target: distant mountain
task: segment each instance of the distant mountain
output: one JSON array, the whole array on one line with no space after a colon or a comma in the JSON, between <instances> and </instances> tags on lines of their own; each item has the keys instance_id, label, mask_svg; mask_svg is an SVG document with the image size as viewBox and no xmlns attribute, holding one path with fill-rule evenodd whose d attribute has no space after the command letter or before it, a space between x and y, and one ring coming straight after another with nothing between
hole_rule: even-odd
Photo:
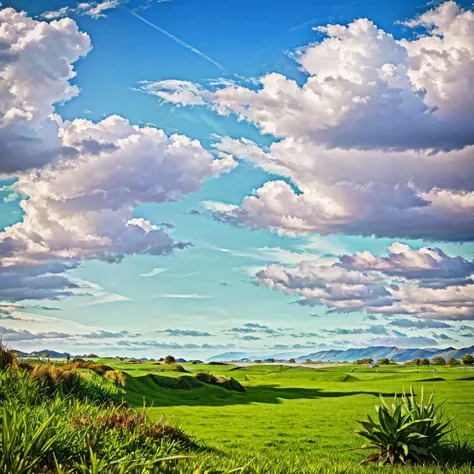
<instances>
[{"instance_id":1,"label":"distant mountain","mask_svg":"<svg viewBox=\"0 0 474 474\"><path fill-rule=\"evenodd\" d=\"M23 357L33 357L48 358L48 357L52 359L55 358L66 358L71 355L67 353L62 353L51 350L44 350L34 351L30 353L20 351L16 350L15 352L18 356Z\"/></svg>"},{"instance_id":2,"label":"distant mountain","mask_svg":"<svg viewBox=\"0 0 474 474\"><path fill-rule=\"evenodd\" d=\"M292 357L296 358L296 362L305 362L306 360L332 362L352 362L359 359L370 358L377 360L381 358L387 358L399 362L403 362L417 358L426 358L430 359L437 355L444 357L446 359L453 355L457 360L465 354L474 354L474 346L457 349L452 347L444 348L400 348L393 346L374 346L362 348L350 348L346 350L324 350L312 353L301 355L297 353L279 353L262 355L258 353L254 354L247 352L226 352L209 358L208 361L242 361L246 359L252 360L264 360L270 358L277 360L287 360Z\"/></svg>"},{"instance_id":3,"label":"distant mountain","mask_svg":"<svg viewBox=\"0 0 474 474\"><path fill-rule=\"evenodd\" d=\"M352 362L359 359L372 358L375 360L382 358L387 358L399 362L403 362L417 358L426 358L430 359L437 355L444 357L446 359L452 356L459 358L468 353L470 354L474 353L474 346L458 349L450 347L442 349L434 348L413 348L407 349L394 347L374 346L375 347L357 348L352 348L345 350L331 350L321 351L300 356L296 360L301 363L309 359L313 360L337 362L347 361Z\"/></svg>"}]
</instances>

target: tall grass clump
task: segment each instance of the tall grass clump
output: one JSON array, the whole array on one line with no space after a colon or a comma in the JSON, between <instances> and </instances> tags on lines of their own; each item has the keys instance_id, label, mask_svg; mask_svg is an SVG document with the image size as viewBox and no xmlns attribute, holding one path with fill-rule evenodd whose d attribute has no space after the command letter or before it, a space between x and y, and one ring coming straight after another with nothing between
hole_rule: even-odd
<instances>
[{"instance_id":1,"label":"tall grass clump","mask_svg":"<svg viewBox=\"0 0 474 474\"><path fill-rule=\"evenodd\" d=\"M371 443L362 447L377 450L365 458L362 463L378 461L382 464L388 464L392 465L414 463L422 463L426 461L438 461L437 453L440 452L442 439L448 434L452 420L446 420L441 404L434 403L432 393L427 401L422 394L418 401L411 386L409 395L395 396L392 403L388 404L381 395L380 399L381 404L376 406L377 417L373 420L368 414L367 421L358 421L365 429L355 431Z\"/></svg>"},{"instance_id":2,"label":"tall grass clump","mask_svg":"<svg viewBox=\"0 0 474 474\"><path fill-rule=\"evenodd\" d=\"M121 473L161 473L173 468L178 458L183 457L182 453L200 448L198 444L182 430L161 420L153 423L144 410L131 409L118 401L126 378L121 371L103 371L80 370L71 364L34 363L25 365L10 355L9 351L2 348L2 368L0 374L0 474L22 474Z\"/></svg>"}]
</instances>

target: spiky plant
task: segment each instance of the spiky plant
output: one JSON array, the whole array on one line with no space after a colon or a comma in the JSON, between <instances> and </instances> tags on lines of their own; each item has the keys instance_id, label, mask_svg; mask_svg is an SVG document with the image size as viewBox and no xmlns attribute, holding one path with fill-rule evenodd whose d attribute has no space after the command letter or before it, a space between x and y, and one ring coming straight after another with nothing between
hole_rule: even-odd
<instances>
[{"instance_id":1,"label":"spiky plant","mask_svg":"<svg viewBox=\"0 0 474 474\"><path fill-rule=\"evenodd\" d=\"M418 401L412 387L410 387L410 395L394 396L393 403L388 404L381 395L381 404L376 406L377 418L373 419L368 415L368 421L358 421L365 429L355 431L371 443L362 447L368 449L373 448L377 450L365 458L362 463L378 461L382 464L398 464L421 463L427 460L437 460L436 453L442 439L450 430L448 428L452 420L446 421L441 404L434 404L432 393L425 403L423 391Z\"/></svg>"}]
</instances>

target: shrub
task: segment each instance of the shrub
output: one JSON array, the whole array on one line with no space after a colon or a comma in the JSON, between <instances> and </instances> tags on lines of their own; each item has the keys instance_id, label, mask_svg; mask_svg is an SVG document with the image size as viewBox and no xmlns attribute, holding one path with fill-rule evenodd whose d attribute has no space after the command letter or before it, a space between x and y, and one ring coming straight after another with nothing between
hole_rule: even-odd
<instances>
[{"instance_id":1,"label":"shrub","mask_svg":"<svg viewBox=\"0 0 474 474\"><path fill-rule=\"evenodd\" d=\"M169 364L176 363L176 361L175 357L171 356L172 355L167 355L164 359L165 364Z\"/></svg>"},{"instance_id":2,"label":"shrub","mask_svg":"<svg viewBox=\"0 0 474 474\"><path fill-rule=\"evenodd\" d=\"M232 378L221 376L216 377L208 372L198 372L195 376L196 379L204 383L209 384L220 386L228 390L232 390L240 392L245 392L245 388L236 380Z\"/></svg>"},{"instance_id":3,"label":"shrub","mask_svg":"<svg viewBox=\"0 0 474 474\"><path fill-rule=\"evenodd\" d=\"M125 386L126 379L125 375L122 371L116 370L112 370L114 371L110 371L105 374L105 378L112 382L116 384L116 385Z\"/></svg>"},{"instance_id":4,"label":"shrub","mask_svg":"<svg viewBox=\"0 0 474 474\"><path fill-rule=\"evenodd\" d=\"M294 358L290 358L289 361L289 363L294 363L292 364L296 363L295 359Z\"/></svg>"},{"instance_id":5,"label":"shrub","mask_svg":"<svg viewBox=\"0 0 474 474\"><path fill-rule=\"evenodd\" d=\"M189 372L181 365L179 364L172 364L169 370L176 372L187 373Z\"/></svg>"},{"instance_id":6,"label":"shrub","mask_svg":"<svg viewBox=\"0 0 474 474\"><path fill-rule=\"evenodd\" d=\"M215 376L208 372L201 371L201 372L196 373L195 378L200 381L206 383L211 384L215 384L217 383L217 379Z\"/></svg>"},{"instance_id":7,"label":"shrub","mask_svg":"<svg viewBox=\"0 0 474 474\"><path fill-rule=\"evenodd\" d=\"M452 420L446 421L440 405L433 403L433 393L425 404L423 393L418 403L411 387L409 397L404 393L401 397L395 396L393 403L389 406L381 396L381 404L376 407L378 417L374 420L368 415L368 421L358 421L365 429L355 431L371 442L363 448L375 448L376 452L366 457L363 462L378 461L382 464L406 464L411 461L421 463L428 459L436 460L436 453L439 448L442 438L449 432L448 427Z\"/></svg>"},{"instance_id":8,"label":"shrub","mask_svg":"<svg viewBox=\"0 0 474 474\"><path fill-rule=\"evenodd\" d=\"M0 342L0 369L5 369L12 366L16 364L17 360L15 353L11 350L4 347Z\"/></svg>"},{"instance_id":9,"label":"shrub","mask_svg":"<svg viewBox=\"0 0 474 474\"><path fill-rule=\"evenodd\" d=\"M446 365L446 360L441 356L436 356L432 358L431 365L442 366Z\"/></svg>"},{"instance_id":10,"label":"shrub","mask_svg":"<svg viewBox=\"0 0 474 474\"><path fill-rule=\"evenodd\" d=\"M380 365L388 365L390 364L390 360L387 358L382 358L377 361L377 363Z\"/></svg>"},{"instance_id":11,"label":"shrub","mask_svg":"<svg viewBox=\"0 0 474 474\"><path fill-rule=\"evenodd\" d=\"M38 382L48 393L52 395L58 392L68 393L73 391L75 387L79 384L79 375L74 368L72 369L66 366L60 366L55 364L48 363L44 364L32 364L31 374L32 378Z\"/></svg>"},{"instance_id":12,"label":"shrub","mask_svg":"<svg viewBox=\"0 0 474 474\"><path fill-rule=\"evenodd\" d=\"M466 354L462 356L461 361L464 365L473 365L474 363L474 357L470 354Z\"/></svg>"},{"instance_id":13,"label":"shrub","mask_svg":"<svg viewBox=\"0 0 474 474\"><path fill-rule=\"evenodd\" d=\"M454 367L452 366L457 366L461 364L461 362L453 356L450 356L447 362L448 365Z\"/></svg>"},{"instance_id":14,"label":"shrub","mask_svg":"<svg viewBox=\"0 0 474 474\"><path fill-rule=\"evenodd\" d=\"M355 364L363 365L367 364L371 364L375 361L374 360L373 358L363 358L365 359L360 359L355 361Z\"/></svg>"}]
</instances>

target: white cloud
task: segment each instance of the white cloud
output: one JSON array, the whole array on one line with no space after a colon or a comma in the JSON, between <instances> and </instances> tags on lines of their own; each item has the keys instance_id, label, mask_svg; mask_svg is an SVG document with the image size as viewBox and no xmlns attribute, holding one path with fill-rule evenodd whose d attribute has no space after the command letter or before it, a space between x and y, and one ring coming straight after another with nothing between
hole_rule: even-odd
<instances>
[{"instance_id":1,"label":"white cloud","mask_svg":"<svg viewBox=\"0 0 474 474\"><path fill-rule=\"evenodd\" d=\"M230 155L205 150L199 141L177 134L168 136L160 129L132 125L124 118L114 115L97 123L83 119L65 121L53 114L55 102L66 100L79 92L69 81L74 75L72 63L90 50L89 36L79 32L74 21L66 19L49 23L34 20L9 8L0 10L0 47L2 52L0 64L1 77L6 80L4 88L0 88L0 98L4 96L6 107L0 109L0 119L4 121L0 131L7 139L2 141L12 153L2 159L3 171L22 170L11 189L25 198L20 202L23 212L22 221L6 228L0 234L0 279L5 281L0 290L0 297L14 300L44 298L58 298L71 295L77 285L61 273L78 266L85 259L99 259L116 263L128 255L140 254L163 255L188 246L186 242L176 242L156 225L142 218L133 218L132 210L141 203L160 203L178 201L199 190L206 179L227 172L237 164ZM43 143L34 133L44 134L46 130L51 152L38 155L37 145ZM28 137L19 147L11 147L16 140L15 132ZM103 302L109 302L112 297L104 297Z\"/></svg>"},{"instance_id":2,"label":"white cloud","mask_svg":"<svg viewBox=\"0 0 474 474\"><path fill-rule=\"evenodd\" d=\"M474 239L474 168L472 158L474 151L474 96L470 85L474 80L474 14L450 1L417 18L413 24L424 26L424 32L411 40L397 40L365 18L346 25L328 25L316 29L326 35L324 40L299 49L292 57L308 75L302 86L280 74L272 73L261 77L259 87L250 88L235 84L204 89L194 85L193 100L197 105L198 98L221 115L234 114L240 119L255 124L262 132L279 138L267 149L245 139L235 140L225 136L215 145L219 151L252 161L267 171L288 179L267 182L244 200L241 206L214 203L206 206L217 219L252 228L267 228L280 233L292 234L317 233L325 235L338 233L441 240L468 241ZM173 102L179 101L179 84L174 84ZM165 85L155 81L152 89L158 93Z\"/></svg>"},{"instance_id":3,"label":"white cloud","mask_svg":"<svg viewBox=\"0 0 474 474\"><path fill-rule=\"evenodd\" d=\"M179 299L204 299L213 298L211 297L213 296L194 293L184 293L180 294L168 294L154 295L155 298L160 298Z\"/></svg>"},{"instance_id":4,"label":"white cloud","mask_svg":"<svg viewBox=\"0 0 474 474\"><path fill-rule=\"evenodd\" d=\"M63 7L54 11L47 11L40 15L44 20L51 20L73 15L89 16L95 19L104 18L106 17L106 12L116 8L129 2L129 0L106 0L104 1L82 2L78 3L76 7Z\"/></svg>"},{"instance_id":5,"label":"white cloud","mask_svg":"<svg viewBox=\"0 0 474 474\"><path fill-rule=\"evenodd\" d=\"M147 94L155 96L163 100L163 101L173 103L181 106L204 105L204 102L200 95L199 86L189 81L169 80L165 80L158 83L150 81L141 81L139 90Z\"/></svg>"},{"instance_id":6,"label":"white cloud","mask_svg":"<svg viewBox=\"0 0 474 474\"><path fill-rule=\"evenodd\" d=\"M79 31L75 22L69 19L64 19L49 23L36 21L28 17L25 12L18 12L11 8L0 9L0 75L2 84L0 88L0 154L2 158L0 164L0 173L10 173L42 165L58 157L62 152L58 134L58 125L52 117L55 103L67 101L79 93L79 88L69 82L76 74L72 66L79 58L86 55L91 49L90 39L88 35Z\"/></svg>"},{"instance_id":7,"label":"white cloud","mask_svg":"<svg viewBox=\"0 0 474 474\"><path fill-rule=\"evenodd\" d=\"M140 274L140 276L145 277L153 277L158 275L162 273L167 271L169 269L163 268L155 268L150 271L151 272Z\"/></svg>"},{"instance_id":8,"label":"white cloud","mask_svg":"<svg viewBox=\"0 0 474 474\"><path fill-rule=\"evenodd\" d=\"M357 253L351 256L344 256L334 263L321 259L301 262L293 267L284 267L280 265L268 265L256 274L260 284L301 298L298 303L309 306L323 305L332 311L364 311L375 314L394 315L408 315L423 319L467 320L474 319L474 263L458 257L450 257L438 249L425 248L414 250L404 244L396 243L389 248L390 252L388 257L379 257L367 252Z\"/></svg>"}]
</instances>

